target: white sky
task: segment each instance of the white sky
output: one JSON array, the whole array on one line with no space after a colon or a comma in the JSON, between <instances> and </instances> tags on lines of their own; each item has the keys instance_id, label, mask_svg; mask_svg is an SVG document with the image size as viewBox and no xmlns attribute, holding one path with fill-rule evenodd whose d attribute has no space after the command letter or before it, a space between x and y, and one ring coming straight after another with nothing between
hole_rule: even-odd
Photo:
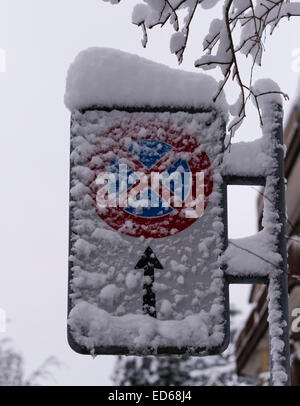
<instances>
[{"instance_id":1,"label":"white sky","mask_svg":"<svg viewBox=\"0 0 300 406\"><path fill-rule=\"evenodd\" d=\"M66 339L68 227L69 135L70 115L64 106L63 99L66 73L69 65L80 51L91 46L107 46L138 54L173 67L177 67L176 59L169 51L168 39L169 29L151 31L149 46L145 51L140 44L141 31L130 23L131 10L135 0L114 7L99 0L0 0L1 7L0 22L0 47L6 51L7 59L6 73L0 73L0 109L1 147L0 173L2 189L1 197L0 272L0 308L5 310L10 321L7 327L7 334L0 333L0 337L12 336L16 348L24 355L28 372L37 367L50 355L55 355L64 365L58 370L54 370L57 385L107 385L115 357L101 356L94 359L74 353L68 346ZM297 73L291 69L293 49L300 48L300 29L299 20L292 23L284 23L267 43L264 64L257 77L271 77L293 98L297 84ZM251 188L231 187L229 199L229 231L231 238L249 235L256 231L256 204L257 193ZM214 16L215 11L205 11L191 32L192 41L181 69L194 70L193 61L201 55L201 40L210 16ZM260 135L255 109L250 109L248 118L236 139L250 140ZM238 306L246 310L249 286L233 286L231 290L231 299ZM285 104L286 112L290 108L291 104Z\"/></svg>"}]
</instances>

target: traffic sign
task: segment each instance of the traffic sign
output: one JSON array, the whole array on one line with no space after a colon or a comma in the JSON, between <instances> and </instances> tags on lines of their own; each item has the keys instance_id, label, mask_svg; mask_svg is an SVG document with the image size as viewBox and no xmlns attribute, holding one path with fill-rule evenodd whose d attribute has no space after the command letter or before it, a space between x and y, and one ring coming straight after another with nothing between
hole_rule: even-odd
<instances>
[{"instance_id":1,"label":"traffic sign","mask_svg":"<svg viewBox=\"0 0 300 406\"><path fill-rule=\"evenodd\" d=\"M90 169L96 171L97 175L90 186L94 196L99 215L109 226L118 231L134 237L159 238L170 236L187 228L201 216L208 203L208 199L213 187L212 173L210 169L210 161L206 153L195 138L180 129L176 131L163 128L164 123L148 123L148 132L140 136L141 127L138 125L131 129L130 123L123 125L122 130L118 126L109 131L107 135L110 140L109 155L104 144L100 145L96 152L96 156L105 156L100 167L93 164L94 155L89 163ZM196 175L205 173L204 186L204 200L199 199L198 206L188 208L187 204L193 197L192 185L196 183ZM111 201L107 205L104 194L108 193L107 185L99 189L99 173L104 178L107 173L110 181L111 195ZM136 188L135 196L131 205L128 201ZM110 178L109 174L115 174L117 179ZM102 198L104 204L99 204ZM172 200L169 205L168 200Z\"/></svg>"},{"instance_id":2,"label":"traffic sign","mask_svg":"<svg viewBox=\"0 0 300 406\"><path fill-rule=\"evenodd\" d=\"M70 214L70 265L69 342L77 352L150 354L155 353L189 353L194 354L217 353L224 349L228 341L228 287L219 263L219 257L226 245L227 235L225 202L226 190L221 173L221 163L223 154L224 122L222 115L213 109L185 111L173 109L158 110L150 109L113 110L93 109L74 113L72 117L71 185Z\"/></svg>"}]
</instances>

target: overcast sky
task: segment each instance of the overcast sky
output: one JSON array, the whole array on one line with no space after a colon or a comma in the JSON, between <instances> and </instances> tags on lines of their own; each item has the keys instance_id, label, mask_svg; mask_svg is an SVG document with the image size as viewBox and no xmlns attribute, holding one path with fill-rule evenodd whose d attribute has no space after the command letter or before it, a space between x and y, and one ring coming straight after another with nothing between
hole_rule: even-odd
<instances>
[{"instance_id":1,"label":"overcast sky","mask_svg":"<svg viewBox=\"0 0 300 406\"><path fill-rule=\"evenodd\" d=\"M1 204L0 307L6 311L9 321L6 334L0 332L0 338L8 336L14 340L15 347L24 355L27 371L34 369L50 355L55 355L64 365L54 373L57 385L108 385L114 357L100 356L94 359L74 353L68 346L66 339L68 229L68 201L69 135L70 115L63 103L66 73L69 65L80 51L91 46L101 46L118 48L177 68L176 58L169 53L168 28L151 32L149 46L145 51L140 44L141 34L138 28L130 23L131 10L136 1L124 2L116 7L98 0L0 0L0 47L7 53L6 73L0 73L1 173ZM284 23L267 42L263 68L258 72L257 77L272 77L294 100L298 74L292 69L293 51L300 48L300 26L297 20L293 23ZM232 187L229 196L229 231L231 238L249 235L256 231L256 204L257 192L250 187L242 188ZM193 61L201 55L201 39L207 28L207 22L214 12L206 12L199 16L191 32L191 45L187 51L185 60L180 69L193 71ZM249 116L236 139L251 140L261 134L254 109L250 109ZM231 291L231 300L247 312L248 286L235 286ZM284 105L287 112L293 102Z\"/></svg>"}]
</instances>

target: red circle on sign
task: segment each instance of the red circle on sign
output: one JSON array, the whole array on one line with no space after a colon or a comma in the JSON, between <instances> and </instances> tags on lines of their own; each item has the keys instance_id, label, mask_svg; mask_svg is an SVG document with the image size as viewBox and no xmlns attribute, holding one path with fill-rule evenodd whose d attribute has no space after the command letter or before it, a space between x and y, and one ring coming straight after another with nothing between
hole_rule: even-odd
<instances>
[{"instance_id":1,"label":"red circle on sign","mask_svg":"<svg viewBox=\"0 0 300 406\"><path fill-rule=\"evenodd\" d=\"M129 170L135 172L144 172L149 178L152 172L162 173L167 171L171 166L180 159L187 162L192 174L192 194L195 199L195 173L204 171L204 210L207 206L209 197L213 188L212 174L209 157L197 141L195 137L188 134L182 129L168 127L157 120L145 123L136 122L132 120L110 130L105 136L101 136L95 152L88 162L88 167L94 171L95 176L90 185L91 194L95 203L96 210L101 219L114 229L120 232L134 237L155 238L161 238L176 234L191 226L198 218L186 218L184 201L182 207L174 207L170 213L154 217L140 217L126 211L124 207L112 207L98 208L96 197L99 187L96 183L97 176L101 173L106 172L112 160L116 160L120 163L127 165ZM133 152L129 152L129 145L142 140L155 140L168 145L172 148L157 162L150 169L145 167L138 159Z\"/></svg>"}]
</instances>

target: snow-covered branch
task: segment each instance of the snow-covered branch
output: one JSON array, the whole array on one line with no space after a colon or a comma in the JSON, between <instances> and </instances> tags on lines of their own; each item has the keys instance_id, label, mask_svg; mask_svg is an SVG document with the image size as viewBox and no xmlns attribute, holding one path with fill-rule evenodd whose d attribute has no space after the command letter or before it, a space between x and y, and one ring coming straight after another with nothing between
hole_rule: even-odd
<instances>
[{"instance_id":1,"label":"snow-covered branch","mask_svg":"<svg viewBox=\"0 0 300 406\"><path fill-rule=\"evenodd\" d=\"M210 23L209 31L203 40L203 54L195 62L195 66L207 70L219 67L223 76L213 100L216 100L228 82L228 78L232 78L239 90L239 96L231 111L233 118L229 126L231 137L241 124L246 114L246 105L249 99L253 99L257 108L261 126L263 122L260 112L260 97L269 93L280 93L286 98L288 97L278 89L265 89L252 88L254 65L261 65L264 48L263 44L268 28L271 34L282 19L300 15L300 1L291 2L287 0L223 0L222 19L215 18ZM221 0L143 0L143 2L135 6L132 16L132 22L143 29L142 45L146 47L148 40L148 30L158 26L162 27L169 21L174 30L170 40L170 47L171 53L175 54L180 64L183 60L185 51L188 44L191 24L195 21L194 16L198 13L216 6ZM241 73L239 59L240 55L251 56L249 76L245 79ZM103 0L115 4L120 3L121 0Z\"/></svg>"}]
</instances>

